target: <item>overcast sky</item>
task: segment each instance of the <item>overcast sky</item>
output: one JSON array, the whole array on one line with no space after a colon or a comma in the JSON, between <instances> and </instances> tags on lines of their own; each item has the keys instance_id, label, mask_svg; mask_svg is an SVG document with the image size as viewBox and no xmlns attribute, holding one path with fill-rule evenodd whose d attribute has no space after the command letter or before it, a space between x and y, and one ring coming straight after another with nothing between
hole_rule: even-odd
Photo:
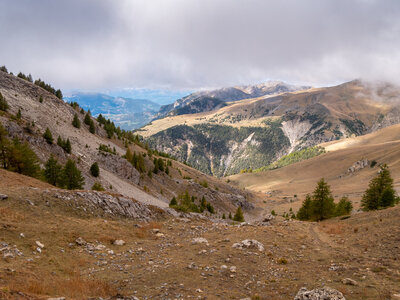
<instances>
[{"instance_id":1,"label":"overcast sky","mask_svg":"<svg viewBox=\"0 0 400 300\"><path fill-rule=\"evenodd\" d=\"M282 80L292 83L310 84L317 86L334 84L357 78L400 81L400 0L375 0L278 0L274 1L262 0L68 0L0 0L0 65L5 65L13 72L22 71L44 79L61 89L113 89L117 88L194 89L227 86L273 80Z\"/></svg>"}]
</instances>

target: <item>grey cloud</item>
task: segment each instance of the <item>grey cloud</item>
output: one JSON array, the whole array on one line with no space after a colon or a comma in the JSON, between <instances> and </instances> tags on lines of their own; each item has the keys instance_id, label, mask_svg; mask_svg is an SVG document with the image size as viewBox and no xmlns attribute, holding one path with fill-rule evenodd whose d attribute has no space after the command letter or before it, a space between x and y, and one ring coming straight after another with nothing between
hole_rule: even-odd
<instances>
[{"instance_id":1,"label":"grey cloud","mask_svg":"<svg viewBox=\"0 0 400 300\"><path fill-rule=\"evenodd\" d=\"M152 1L108 0L55 1L49 0L0 0L0 37L2 41L0 53L0 64L6 64L12 70L30 72L64 88L116 88L121 87L168 88L172 89L214 87L257 82L270 79L278 79L296 83L319 85L330 84L361 77L371 80L383 80L400 81L400 2L395 0L380 1L368 0L307 0L303 1L287 0L283 1L247 0L230 1L226 0L156 0Z\"/></svg>"}]
</instances>

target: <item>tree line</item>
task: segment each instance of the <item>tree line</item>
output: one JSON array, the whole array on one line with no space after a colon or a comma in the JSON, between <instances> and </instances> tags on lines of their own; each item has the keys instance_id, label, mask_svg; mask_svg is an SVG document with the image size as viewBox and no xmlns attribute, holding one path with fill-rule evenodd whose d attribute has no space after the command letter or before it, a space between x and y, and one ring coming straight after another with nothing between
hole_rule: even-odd
<instances>
[{"instance_id":1,"label":"tree line","mask_svg":"<svg viewBox=\"0 0 400 300\"><path fill-rule=\"evenodd\" d=\"M334 201L330 187L324 179L323 177L317 184L316 188L312 194L308 194L303 202L301 207L297 213L296 218L300 220L319 221L330 218L350 214L353 208L352 204L347 197L343 197L337 204ZM393 206L399 202L399 197L397 196L393 186L393 180L387 165L383 165L379 171L378 175L371 180L367 189L362 196L361 206L362 210L367 211L387 208L388 207Z\"/></svg>"}]
</instances>

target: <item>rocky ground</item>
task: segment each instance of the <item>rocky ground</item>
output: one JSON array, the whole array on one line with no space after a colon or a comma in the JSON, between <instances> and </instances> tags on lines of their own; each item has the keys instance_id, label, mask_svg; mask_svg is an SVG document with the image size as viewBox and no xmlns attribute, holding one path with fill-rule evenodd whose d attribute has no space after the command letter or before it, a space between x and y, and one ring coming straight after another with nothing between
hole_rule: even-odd
<instances>
[{"instance_id":1,"label":"rocky ground","mask_svg":"<svg viewBox=\"0 0 400 300\"><path fill-rule=\"evenodd\" d=\"M46 299L54 297L64 297L68 299L92 299L109 298L117 295L131 299L293 299L302 287L313 289L328 286L341 292L346 299L395 299L400 292L400 253L399 249L400 233L400 207L371 213L361 213L344 220L334 220L318 223L291 221L278 218L253 224L236 224L213 221L191 215L179 216L156 208L133 202L129 204L129 199L95 192L70 192L49 188L43 186L1 188L0 193L5 194L0 201L0 293L2 299ZM308 299L304 291L300 291L296 299Z\"/></svg>"}]
</instances>

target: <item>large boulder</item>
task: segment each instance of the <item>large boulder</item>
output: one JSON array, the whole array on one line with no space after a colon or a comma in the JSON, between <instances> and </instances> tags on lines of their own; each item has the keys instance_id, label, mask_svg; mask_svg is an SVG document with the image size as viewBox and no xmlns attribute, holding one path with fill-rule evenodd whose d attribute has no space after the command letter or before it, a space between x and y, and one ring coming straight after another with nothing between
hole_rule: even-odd
<instances>
[{"instance_id":1,"label":"large boulder","mask_svg":"<svg viewBox=\"0 0 400 300\"><path fill-rule=\"evenodd\" d=\"M345 300L345 298L342 293L334 289L327 287L319 288L311 290L307 290L307 288L303 287L298 291L298 292L294 299L295 300Z\"/></svg>"}]
</instances>

